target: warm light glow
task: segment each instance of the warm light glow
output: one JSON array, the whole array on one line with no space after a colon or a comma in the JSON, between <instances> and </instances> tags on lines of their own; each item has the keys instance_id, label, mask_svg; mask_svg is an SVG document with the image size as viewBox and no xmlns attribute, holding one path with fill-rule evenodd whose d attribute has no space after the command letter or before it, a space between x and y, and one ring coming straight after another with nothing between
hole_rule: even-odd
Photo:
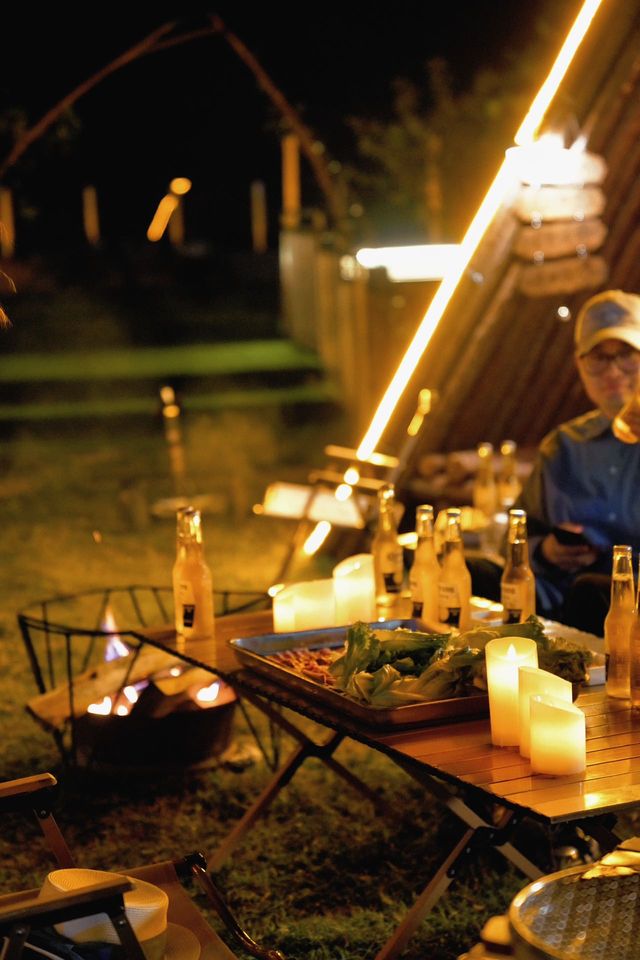
<instances>
[{"instance_id":1,"label":"warm light glow","mask_svg":"<svg viewBox=\"0 0 640 960\"><path fill-rule=\"evenodd\" d=\"M431 280L439 280L443 278L454 262L459 253L459 247L455 244L426 244L419 245L367 248L362 248L356 252L356 260L362 266L368 269L385 268L389 279L396 282Z\"/></svg>"},{"instance_id":2,"label":"warm light glow","mask_svg":"<svg viewBox=\"0 0 640 960\"><path fill-rule=\"evenodd\" d=\"M102 701L90 704L87 708L87 712L96 715L108 715L111 713L112 703L111 697L105 696Z\"/></svg>"},{"instance_id":3,"label":"warm light glow","mask_svg":"<svg viewBox=\"0 0 640 960\"><path fill-rule=\"evenodd\" d=\"M157 242L162 238L171 217L179 204L179 200L176 196L167 194L161 200L147 231L147 237L150 242Z\"/></svg>"},{"instance_id":4,"label":"warm light glow","mask_svg":"<svg viewBox=\"0 0 640 960\"><path fill-rule=\"evenodd\" d=\"M177 418L180 414L180 407L176 404L168 404L163 407L162 413L164 417L168 419L173 419Z\"/></svg>"},{"instance_id":5,"label":"warm light glow","mask_svg":"<svg viewBox=\"0 0 640 960\"><path fill-rule=\"evenodd\" d=\"M344 474L344 482L352 486L358 483L360 479L360 473L356 467L349 467Z\"/></svg>"},{"instance_id":6,"label":"warm light glow","mask_svg":"<svg viewBox=\"0 0 640 960\"><path fill-rule=\"evenodd\" d=\"M273 598L285 588L285 583L278 583L269 587L267 591L268 595Z\"/></svg>"},{"instance_id":7,"label":"warm light glow","mask_svg":"<svg viewBox=\"0 0 640 960\"><path fill-rule=\"evenodd\" d=\"M130 711L128 706L125 704L119 704L116 709L116 715L121 716L128 716Z\"/></svg>"},{"instance_id":8,"label":"warm light glow","mask_svg":"<svg viewBox=\"0 0 640 960\"><path fill-rule=\"evenodd\" d=\"M335 491L335 497L337 500L342 502L346 500L352 495L353 491L351 485L347 483L343 483L338 486Z\"/></svg>"},{"instance_id":9,"label":"warm light glow","mask_svg":"<svg viewBox=\"0 0 640 960\"><path fill-rule=\"evenodd\" d=\"M183 177L178 177L173 179L172 179L169 185L169 189L175 196L182 196L189 192L192 186L192 183L190 179Z\"/></svg>"},{"instance_id":10,"label":"warm light glow","mask_svg":"<svg viewBox=\"0 0 640 960\"><path fill-rule=\"evenodd\" d=\"M308 556L313 556L322 545L331 531L331 524L327 521L319 521L316 525L314 529L308 537L304 544L302 549L304 554Z\"/></svg>"},{"instance_id":11,"label":"warm light glow","mask_svg":"<svg viewBox=\"0 0 640 960\"><path fill-rule=\"evenodd\" d=\"M139 694L137 689L133 686L129 685L129 686L124 687L123 692L128 701L132 704L135 704L139 698Z\"/></svg>"},{"instance_id":12,"label":"warm light glow","mask_svg":"<svg viewBox=\"0 0 640 960\"><path fill-rule=\"evenodd\" d=\"M217 698L220 691L220 685L219 681L214 681L209 685L197 691L196 696L196 700L203 703L213 703Z\"/></svg>"},{"instance_id":13,"label":"warm light glow","mask_svg":"<svg viewBox=\"0 0 640 960\"><path fill-rule=\"evenodd\" d=\"M516 144L521 145L532 142L537 131L580 45L586 34L602 0L585 0L581 9L562 46L549 74L534 99L524 120L514 138Z\"/></svg>"},{"instance_id":14,"label":"warm light glow","mask_svg":"<svg viewBox=\"0 0 640 960\"><path fill-rule=\"evenodd\" d=\"M580 183L583 176L583 164L584 146L575 144L569 150L564 147L562 137L556 134L546 134L533 143L511 148L507 152L515 174L522 183L538 186L545 185L564 185Z\"/></svg>"},{"instance_id":15,"label":"warm light glow","mask_svg":"<svg viewBox=\"0 0 640 960\"><path fill-rule=\"evenodd\" d=\"M170 676L175 677L177 677L181 675L182 671L183 670L179 667L172 667L169 671Z\"/></svg>"},{"instance_id":16,"label":"warm light glow","mask_svg":"<svg viewBox=\"0 0 640 960\"><path fill-rule=\"evenodd\" d=\"M407 434L412 437L416 436L420 430L425 417L430 412L432 399L432 392L427 388L420 390L418 404L416 411L412 419L407 428Z\"/></svg>"},{"instance_id":17,"label":"warm light glow","mask_svg":"<svg viewBox=\"0 0 640 960\"><path fill-rule=\"evenodd\" d=\"M444 277L372 419L357 451L357 458L364 461L375 448L404 390L427 346L485 231L513 186L513 176L509 160L506 156L478 209L462 241L458 255ZM520 146L531 142L602 0L586 0L565 40L550 72L535 98L515 138L515 142Z\"/></svg>"}]
</instances>

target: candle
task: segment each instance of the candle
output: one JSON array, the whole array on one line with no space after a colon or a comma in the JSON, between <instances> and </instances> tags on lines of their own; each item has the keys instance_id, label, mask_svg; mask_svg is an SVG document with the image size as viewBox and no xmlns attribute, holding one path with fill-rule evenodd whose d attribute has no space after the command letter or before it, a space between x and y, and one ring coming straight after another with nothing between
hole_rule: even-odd
<instances>
[{"instance_id":1,"label":"candle","mask_svg":"<svg viewBox=\"0 0 640 960\"><path fill-rule=\"evenodd\" d=\"M586 765L586 724L584 712L573 704L548 695L535 695L530 698L531 718L531 764L532 772L559 776L584 772Z\"/></svg>"},{"instance_id":2,"label":"candle","mask_svg":"<svg viewBox=\"0 0 640 960\"><path fill-rule=\"evenodd\" d=\"M294 592L295 630L304 630L335 626L335 606L333 584L333 579L322 579L298 583L291 586Z\"/></svg>"},{"instance_id":3,"label":"candle","mask_svg":"<svg viewBox=\"0 0 640 960\"><path fill-rule=\"evenodd\" d=\"M520 752L523 757L530 757L530 700L533 695L548 695L567 703L572 703L572 686L571 682L548 672L534 667L519 667L519 738Z\"/></svg>"},{"instance_id":4,"label":"candle","mask_svg":"<svg viewBox=\"0 0 640 960\"><path fill-rule=\"evenodd\" d=\"M373 557L371 554L358 554L345 559L333 569L333 586L335 601L335 621L337 625L350 624L359 620L370 622L377 619Z\"/></svg>"},{"instance_id":5,"label":"candle","mask_svg":"<svg viewBox=\"0 0 640 960\"><path fill-rule=\"evenodd\" d=\"M295 613L293 585L282 589L274 596L272 606L274 629L275 632L292 632L296 630L295 621Z\"/></svg>"},{"instance_id":6,"label":"candle","mask_svg":"<svg viewBox=\"0 0 640 960\"><path fill-rule=\"evenodd\" d=\"M533 640L521 637L505 637L492 639L486 644L485 651L489 700L492 743L498 746L519 746L519 700L518 669L522 666L537 667L537 645Z\"/></svg>"}]
</instances>

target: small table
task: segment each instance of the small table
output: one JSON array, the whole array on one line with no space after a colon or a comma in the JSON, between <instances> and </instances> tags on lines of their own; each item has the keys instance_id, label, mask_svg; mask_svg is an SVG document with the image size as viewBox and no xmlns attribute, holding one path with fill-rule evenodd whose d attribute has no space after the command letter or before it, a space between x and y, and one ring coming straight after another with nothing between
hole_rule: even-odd
<instances>
[{"instance_id":1,"label":"small table","mask_svg":"<svg viewBox=\"0 0 640 960\"><path fill-rule=\"evenodd\" d=\"M299 744L209 861L216 870L308 756L318 757L336 773L380 806L374 792L331 756L346 735L387 755L457 816L467 827L462 837L448 853L440 867L375 959L390 960L400 953L426 915L451 883L464 857L471 857L483 846L492 845L530 879L537 879L543 872L511 843L513 828L527 815L547 826L588 820L588 831L607 852L620 842L612 829L617 813L640 805L640 718L626 701L608 699L602 686L581 693L577 704L585 711L587 723L587 768L584 773L562 777L532 775L530 764L513 748L498 748L491 745L489 718L466 720L380 732L305 695L238 663L232 649L223 646L228 639L270 633L273 629L270 611L230 616L217 621L217 641L195 641L177 645L173 630L140 632L139 640L156 645L190 663L218 673L244 697L291 735ZM311 719L330 731L323 743L317 744L280 711L281 706ZM488 810L498 811L496 823L489 817ZM224 663L218 662L221 641L224 652Z\"/></svg>"}]
</instances>

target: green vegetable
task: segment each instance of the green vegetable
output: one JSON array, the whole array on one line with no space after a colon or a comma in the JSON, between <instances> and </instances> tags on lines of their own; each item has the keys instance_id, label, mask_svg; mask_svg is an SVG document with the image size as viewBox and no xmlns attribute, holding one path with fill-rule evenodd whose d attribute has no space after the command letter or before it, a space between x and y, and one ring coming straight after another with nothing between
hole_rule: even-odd
<instances>
[{"instance_id":1,"label":"green vegetable","mask_svg":"<svg viewBox=\"0 0 640 960\"><path fill-rule=\"evenodd\" d=\"M402 629L395 630L372 628L361 621L348 628L345 653L331 665L330 670L343 690L349 690L355 675L363 671L374 674L386 665L401 663L400 669L404 671L408 668L411 660L413 673L419 673L428 666L434 658L443 654L449 639L449 634L427 633Z\"/></svg>"}]
</instances>

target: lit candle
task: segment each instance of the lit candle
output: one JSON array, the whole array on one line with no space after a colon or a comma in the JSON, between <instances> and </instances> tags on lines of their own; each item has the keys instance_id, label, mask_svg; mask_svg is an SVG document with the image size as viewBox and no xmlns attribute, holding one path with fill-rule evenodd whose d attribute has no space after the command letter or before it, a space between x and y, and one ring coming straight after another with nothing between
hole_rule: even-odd
<instances>
[{"instance_id":1,"label":"lit candle","mask_svg":"<svg viewBox=\"0 0 640 960\"><path fill-rule=\"evenodd\" d=\"M292 632L296 630L295 621L295 614L293 586L282 588L274 597L272 606L274 629L275 632Z\"/></svg>"},{"instance_id":2,"label":"lit candle","mask_svg":"<svg viewBox=\"0 0 640 960\"><path fill-rule=\"evenodd\" d=\"M530 698L531 720L531 764L532 772L559 776L584 772L586 765L586 724L584 712L572 703L567 703L552 696L536 695Z\"/></svg>"},{"instance_id":3,"label":"lit candle","mask_svg":"<svg viewBox=\"0 0 640 960\"><path fill-rule=\"evenodd\" d=\"M485 651L489 700L492 743L498 746L519 746L519 698L518 669L522 666L537 667L537 645L532 639L521 637L505 637L492 639L486 644Z\"/></svg>"},{"instance_id":4,"label":"lit candle","mask_svg":"<svg viewBox=\"0 0 640 960\"><path fill-rule=\"evenodd\" d=\"M519 668L519 738L520 752L523 757L530 757L530 698L535 695L548 695L567 703L572 703L572 686L571 682L541 669L526 666Z\"/></svg>"},{"instance_id":5,"label":"lit candle","mask_svg":"<svg viewBox=\"0 0 640 960\"><path fill-rule=\"evenodd\" d=\"M335 621L337 625L350 624L360 620L371 623L377 619L373 557L371 554L358 554L345 559L333 569L333 586L335 601Z\"/></svg>"},{"instance_id":6,"label":"lit candle","mask_svg":"<svg viewBox=\"0 0 640 960\"><path fill-rule=\"evenodd\" d=\"M305 630L335 626L335 606L333 584L333 579L322 579L320 580L307 581L292 585L294 596L295 630Z\"/></svg>"}]
</instances>

